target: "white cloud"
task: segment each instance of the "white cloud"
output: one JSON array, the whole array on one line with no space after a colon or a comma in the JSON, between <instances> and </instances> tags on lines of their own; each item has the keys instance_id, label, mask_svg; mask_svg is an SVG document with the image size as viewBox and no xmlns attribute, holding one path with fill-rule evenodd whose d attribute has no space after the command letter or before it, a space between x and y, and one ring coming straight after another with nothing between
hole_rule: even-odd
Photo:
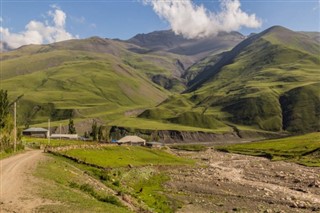
<instances>
[{"instance_id":1,"label":"white cloud","mask_svg":"<svg viewBox=\"0 0 320 213\"><path fill-rule=\"evenodd\" d=\"M55 9L55 11L50 11L48 12L49 16L51 16L53 18L55 26L60 27L64 27L66 18L66 14L61 10L59 9Z\"/></svg>"},{"instance_id":2,"label":"white cloud","mask_svg":"<svg viewBox=\"0 0 320 213\"><path fill-rule=\"evenodd\" d=\"M67 16L65 12L60 9L56 6L50 6L55 10L47 12L52 21L52 25L47 19L43 22L32 20L25 26L25 30L21 32L17 33L13 33L7 28L0 27L0 33L2 36L2 40L11 48L17 48L23 45L32 44L39 44L56 42L76 38L79 36L74 36L70 33L66 31L65 26Z\"/></svg>"},{"instance_id":3,"label":"white cloud","mask_svg":"<svg viewBox=\"0 0 320 213\"><path fill-rule=\"evenodd\" d=\"M250 15L241 10L241 5L239 0L221 0L220 2L221 12L217 13L208 10L202 5L196 5L190 0L143 0L143 3L152 6L157 15L169 22L172 29L176 34L180 34L187 38L200 38L218 34L218 33L223 31L228 32L238 30L242 27L257 28L261 26L261 21L253 14Z\"/></svg>"}]
</instances>

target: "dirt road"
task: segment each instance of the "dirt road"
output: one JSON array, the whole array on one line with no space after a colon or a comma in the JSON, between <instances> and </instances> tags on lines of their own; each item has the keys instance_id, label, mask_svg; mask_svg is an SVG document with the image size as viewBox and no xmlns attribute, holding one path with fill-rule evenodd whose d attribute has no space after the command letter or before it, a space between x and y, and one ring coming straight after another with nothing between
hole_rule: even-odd
<instances>
[{"instance_id":1,"label":"dirt road","mask_svg":"<svg viewBox=\"0 0 320 213\"><path fill-rule=\"evenodd\" d=\"M42 150L32 150L0 161L0 213L15 212L31 212L34 207L42 204L47 201L40 198L38 198L32 194L32 186L34 183L34 178L32 175L32 173L36 167L38 162L46 158Z\"/></svg>"}]
</instances>

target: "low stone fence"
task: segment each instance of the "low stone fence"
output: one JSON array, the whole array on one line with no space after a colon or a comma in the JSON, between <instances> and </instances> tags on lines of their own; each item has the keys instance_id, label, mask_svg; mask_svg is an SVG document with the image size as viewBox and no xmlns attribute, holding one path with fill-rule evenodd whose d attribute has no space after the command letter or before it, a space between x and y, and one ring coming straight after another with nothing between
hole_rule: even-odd
<instances>
[{"instance_id":1,"label":"low stone fence","mask_svg":"<svg viewBox=\"0 0 320 213\"><path fill-rule=\"evenodd\" d=\"M84 144L82 145L77 145L61 146L57 147L45 146L44 148L44 152L61 152L70 150L75 149L101 149L105 147L115 146L119 146L116 144Z\"/></svg>"}]
</instances>

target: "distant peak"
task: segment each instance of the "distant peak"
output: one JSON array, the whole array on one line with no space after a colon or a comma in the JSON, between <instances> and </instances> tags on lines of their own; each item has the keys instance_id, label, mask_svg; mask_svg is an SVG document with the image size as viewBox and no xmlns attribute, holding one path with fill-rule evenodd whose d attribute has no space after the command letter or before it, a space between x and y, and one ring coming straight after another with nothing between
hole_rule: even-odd
<instances>
[{"instance_id":1,"label":"distant peak","mask_svg":"<svg viewBox=\"0 0 320 213\"><path fill-rule=\"evenodd\" d=\"M262 32L264 34L268 33L287 32L291 32L293 31L289 29L282 26L276 25L274 26L273 26L267 29Z\"/></svg>"}]
</instances>

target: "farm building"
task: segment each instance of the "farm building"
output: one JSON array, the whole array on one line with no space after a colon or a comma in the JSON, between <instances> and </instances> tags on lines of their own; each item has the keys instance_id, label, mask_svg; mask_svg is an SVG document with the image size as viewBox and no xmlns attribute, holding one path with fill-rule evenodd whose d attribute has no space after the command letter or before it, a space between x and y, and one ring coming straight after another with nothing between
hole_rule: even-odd
<instances>
[{"instance_id":1,"label":"farm building","mask_svg":"<svg viewBox=\"0 0 320 213\"><path fill-rule=\"evenodd\" d=\"M23 130L22 134L26 136L37 137L47 138L49 133L50 132L46 129L42 128L32 127L33 128L29 128L25 130Z\"/></svg>"},{"instance_id":2,"label":"farm building","mask_svg":"<svg viewBox=\"0 0 320 213\"><path fill-rule=\"evenodd\" d=\"M78 135L76 134L52 134L50 137L50 138L55 139L71 139L75 140L79 139Z\"/></svg>"},{"instance_id":3,"label":"farm building","mask_svg":"<svg viewBox=\"0 0 320 213\"><path fill-rule=\"evenodd\" d=\"M146 145L146 140L143 139L137 136L126 136L117 141L118 144L122 144L137 145Z\"/></svg>"}]
</instances>

